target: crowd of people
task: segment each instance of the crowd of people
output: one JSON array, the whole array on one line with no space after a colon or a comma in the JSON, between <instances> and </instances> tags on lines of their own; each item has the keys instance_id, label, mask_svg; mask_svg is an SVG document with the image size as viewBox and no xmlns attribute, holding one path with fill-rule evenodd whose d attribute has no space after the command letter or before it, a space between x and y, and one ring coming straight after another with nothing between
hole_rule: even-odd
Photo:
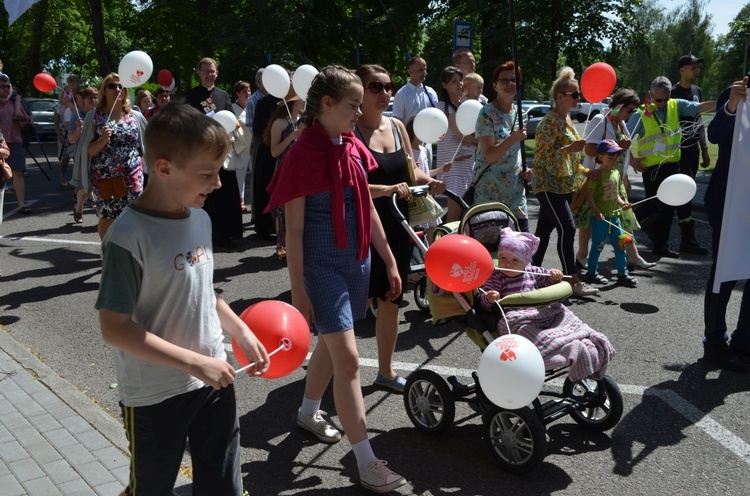
<instances>
[{"instance_id":1,"label":"crowd of people","mask_svg":"<svg viewBox=\"0 0 750 496\"><path fill-rule=\"evenodd\" d=\"M195 67L200 83L173 104L168 89L137 92L134 106L117 73L107 75L96 90L71 76L61 97L58 123L62 185L67 183L66 163L73 160L74 222L82 223L84 203L90 197L98 218L98 233L103 241L104 267L98 302L104 338L117 348L117 368L125 418L149 410L137 439L184 447L184 430L165 427L165 423L190 426L188 413L209 404L236 427L237 417L232 387L234 373L215 346L222 329L238 339L253 364L250 373L260 375L268 368L268 353L245 325L212 290L212 258L201 258L206 249L239 250L244 233L243 212L249 211L256 235L276 241L275 256L287 262L293 303L320 336L308 366L304 393L296 423L325 443L337 443L343 435L320 411L321 397L332 381L337 414L354 453L363 487L381 494L407 482L374 454L369 442L360 382L354 324L375 300L378 366L374 385L401 394L407 381L393 369L401 303L413 250L406 232L388 209L393 194L400 210L408 217L410 176L436 196L448 189L461 196L472 186L475 203L503 202L515 213L520 231L532 236L526 196L533 193L540 204L532 251L515 265L536 267L556 281L567 275L578 298L598 295L596 285L610 282L598 269L604 242L609 239L614 250L618 284L636 288L638 280L629 273L657 265L642 258L634 238L624 244L622 236L640 228L652 240L654 257L679 257L667 243L676 209L657 199L630 208L628 166L643 174L646 197L655 197L662 181L681 170L695 177L700 149L706 145L699 114L717 109L717 102L700 102L700 91L692 87L702 59L689 55L680 59L681 83L673 88L663 75L654 79L644 106L634 91L620 88L611 98L610 109L589 121L581 138L569 115L583 96L572 68L564 67L550 87L551 110L538 125L534 158L528 167L521 159L526 133L516 99L523 71L512 62L501 63L491 73L495 99L486 99L472 52L461 48L441 74L438 92L424 85L428 66L422 57L412 57L408 64L409 80L397 93L387 68L367 63L354 71L335 65L320 70L303 101L292 88L280 99L263 88L261 68L252 83L240 81L233 85L234 100L216 85L220 70L215 59L202 58ZM720 299L706 298L706 359L723 368L746 371L750 348L744 328L734 333L729 348L724 315L732 286L722 286ZM19 127L28 120L23 108L17 108L8 76L0 72L0 157L8 160L21 213L31 213L24 204L24 163ZM231 428L202 433L205 443L192 454L198 458L222 452L220 470L207 470L201 484L239 495L238 436ZM196 246L192 263L205 269L181 281L162 270L146 271L165 247L151 246L147 233L170 232L169 247ZM722 171L728 169L727 141L739 100L747 95L747 78L721 97L716 118L709 129L719 142ZM432 157L432 147L414 136L414 116L429 106L444 112L449 124ZM156 454L131 439L134 447L131 481L160 488L175 474L154 472ZM696 239L690 206L678 210L682 253L708 254ZM471 99L482 103L474 133L463 135L455 119L460 106ZM191 312L180 316L186 330L176 336L167 321L173 310L166 301L197 301ZM553 229L556 233L560 270L541 269ZM228 134L211 116L225 109L234 112L238 126ZM712 215L714 269L721 217ZM460 219L461 207L450 200L445 221ZM384 116L393 95L393 117ZM129 281L127 295L121 292L123 277ZM750 312L743 297L743 323ZM151 298L138 298L141 285Z\"/></svg>"}]
</instances>

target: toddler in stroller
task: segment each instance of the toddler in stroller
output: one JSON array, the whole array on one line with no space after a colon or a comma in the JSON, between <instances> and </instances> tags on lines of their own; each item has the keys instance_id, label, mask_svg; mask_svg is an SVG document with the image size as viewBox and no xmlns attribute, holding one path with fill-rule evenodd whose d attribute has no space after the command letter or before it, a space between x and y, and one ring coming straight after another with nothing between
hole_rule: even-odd
<instances>
[{"instance_id":1,"label":"toddler in stroller","mask_svg":"<svg viewBox=\"0 0 750 496\"><path fill-rule=\"evenodd\" d=\"M522 335L536 345L543 357L546 370L569 366L568 377L574 381L590 377L598 379L605 375L610 361L615 355L615 350L605 335L594 330L584 323L559 301L545 306L511 309L505 312L504 317L498 321L497 330L498 335L510 333ZM530 233L516 232L506 227L501 230L497 258L499 267L484 285L479 301L485 309L496 306L496 302L502 297L516 293L520 293L548 286L562 280L564 273L555 269L551 270L531 265L531 259L539 244L539 238Z\"/></svg>"},{"instance_id":2,"label":"toddler in stroller","mask_svg":"<svg viewBox=\"0 0 750 496\"><path fill-rule=\"evenodd\" d=\"M483 350L500 334L516 333L524 336L538 347L545 361L545 384L565 376L561 393L559 386L543 389L530 405L515 409L504 408L492 403L483 392L477 372L472 373L473 383L463 384L454 375L445 379L428 368L417 369L408 377L403 398L407 414L416 428L425 434L438 435L452 427L456 416L456 402L472 405L472 413L458 423L480 414L483 422L483 436L496 463L507 472L521 473L531 470L540 464L546 455L547 443L545 425L569 415L584 429L601 432L611 429L619 422L624 408L622 395L616 382L604 372L615 352L606 337L585 325L561 303L572 293L570 284L561 280L562 273L534 267L527 263L536 247L533 237L516 236L517 223L509 208L499 202L471 206L458 225L457 232L473 237L493 253L498 247L517 256L520 244L524 243L520 277L507 277L513 275L504 261L499 262L500 267L486 284L487 292L449 293L441 290L428 281L428 295L434 323L455 319L463 323L466 334ZM440 225L438 235L453 235ZM514 242L512 247L502 245L501 234L505 234L506 243ZM503 381L502 376L480 379ZM507 324L501 315L501 310L507 313ZM486 306L498 311L488 313Z\"/></svg>"}]
</instances>

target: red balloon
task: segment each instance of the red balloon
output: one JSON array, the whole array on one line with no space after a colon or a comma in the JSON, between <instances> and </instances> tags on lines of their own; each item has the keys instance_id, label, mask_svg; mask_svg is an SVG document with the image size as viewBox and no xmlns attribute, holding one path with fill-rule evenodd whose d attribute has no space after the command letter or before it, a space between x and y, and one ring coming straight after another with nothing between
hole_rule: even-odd
<instances>
[{"instance_id":1,"label":"red balloon","mask_svg":"<svg viewBox=\"0 0 750 496\"><path fill-rule=\"evenodd\" d=\"M284 302L272 300L265 300L249 307L239 316L264 346L269 354L281 346L284 347L270 358L270 366L268 370L262 377L270 379L283 377L295 371L304 361L309 350L311 340L309 327L306 320L296 308ZM233 338L232 347L236 358L243 368L250 363Z\"/></svg>"},{"instance_id":2,"label":"red balloon","mask_svg":"<svg viewBox=\"0 0 750 496\"><path fill-rule=\"evenodd\" d=\"M166 69L159 70L157 77L157 81L160 85L164 87L168 87L171 85L173 77L170 71Z\"/></svg>"},{"instance_id":3,"label":"red balloon","mask_svg":"<svg viewBox=\"0 0 750 496\"><path fill-rule=\"evenodd\" d=\"M617 78L614 69L608 64L604 62L598 62L589 66L584 72L581 78L581 91L588 102L595 103L602 101L612 93L616 85Z\"/></svg>"},{"instance_id":4,"label":"red balloon","mask_svg":"<svg viewBox=\"0 0 750 496\"><path fill-rule=\"evenodd\" d=\"M45 73L39 73L34 77L33 81L34 87L38 90L42 92L51 92L55 90L57 86L55 79L49 74Z\"/></svg>"},{"instance_id":5,"label":"red balloon","mask_svg":"<svg viewBox=\"0 0 750 496\"><path fill-rule=\"evenodd\" d=\"M493 260L487 249L478 241L468 236L457 234L451 234L441 238L430 245L425 256L425 268L429 277L437 286L452 292L465 292L473 290L482 285L492 274L494 270Z\"/></svg>"}]
</instances>

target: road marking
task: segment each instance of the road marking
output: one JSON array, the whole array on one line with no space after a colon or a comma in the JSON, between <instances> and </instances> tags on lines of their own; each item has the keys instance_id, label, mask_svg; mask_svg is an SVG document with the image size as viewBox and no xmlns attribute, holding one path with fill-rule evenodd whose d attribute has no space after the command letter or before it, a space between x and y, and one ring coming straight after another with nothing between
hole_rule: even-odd
<instances>
[{"instance_id":1,"label":"road marking","mask_svg":"<svg viewBox=\"0 0 750 496\"><path fill-rule=\"evenodd\" d=\"M5 235L0 237L0 239L4 239L16 241L29 241L62 244L89 245L101 246L101 242L93 241L87 241L66 239L48 238L21 236Z\"/></svg>"},{"instance_id":2,"label":"road marking","mask_svg":"<svg viewBox=\"0 0 750 496\"><path fill-rule=\"evenodd\" d=\"M637 396L655 396L661 400L726 449L733 453L744 462L750 465L750 445L741 438L721 425L710 416L693 405L684 398L672 390L632 385L619 385L620 390L625 394ZM411 372L420 368L429 369L445 377L453 376L471 378L476 369L466 369L433 365L426 365L404 362L393 362L393 369ZM378 359L359 358L360 367L378 368ZM548 383L553 385L562 386L563 378ZM230 354L232 349L230 344L224 344ZM310 359L312 353L308 353L306 361Z\"/></svg>"}]
</instances>

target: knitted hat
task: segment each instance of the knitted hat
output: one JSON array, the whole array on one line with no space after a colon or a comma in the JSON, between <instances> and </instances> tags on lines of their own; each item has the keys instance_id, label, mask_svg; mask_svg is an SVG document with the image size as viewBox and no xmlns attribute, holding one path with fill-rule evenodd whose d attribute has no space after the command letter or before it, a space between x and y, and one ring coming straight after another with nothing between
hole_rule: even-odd
<instances>
[{"instance_id":1,"label":"knitted hat","mask_svg":"<svg viewBox=\"0 0 750 496\"><path fill-rule=\"evenodd\" d=\"M500 242L498 246L498 252L508 252L517 257L527 265L531 263L532 257L539 245L540 239L530 233L522 232L517 232L507 227L502 229Z\"/></svg>"}]
</instances>

